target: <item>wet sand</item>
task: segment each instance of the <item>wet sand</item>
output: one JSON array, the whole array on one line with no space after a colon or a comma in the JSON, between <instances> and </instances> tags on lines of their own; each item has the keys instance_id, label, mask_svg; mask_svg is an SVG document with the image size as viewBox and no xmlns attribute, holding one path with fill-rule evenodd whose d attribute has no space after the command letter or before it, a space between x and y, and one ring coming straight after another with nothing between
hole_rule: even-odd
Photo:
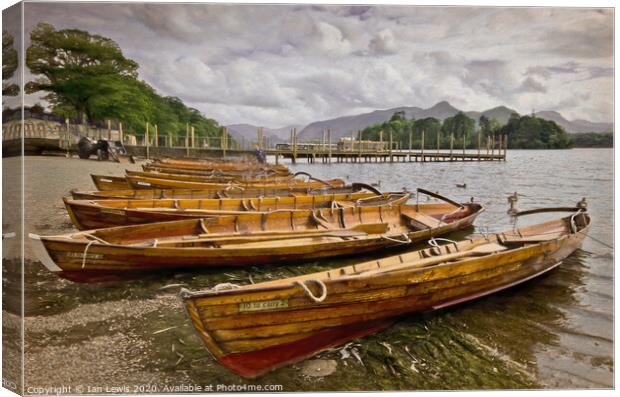
<instances>
[{"instance_id":1,"label":"wet sand","mask_svg":"<svg viewBox=\"0 0 620 397\"><path fill-rule=\"evenodd\" d=\"M46 270L26 248L25 281L25 388L60 386L71 387L70 393L151 392L184 391L178 387L221 385L282 385L282 391L342 390L420 390L562 388L610 388L613 384L613 311L612 255L610 249L587 238L584 247L551 274L500 294L431 314L405 316L392 328L316 357L337 363L332 375L313 377L303 370L308 362L288 366L254 380L244 380L217 364L209 355L190 324L176 295L180 286L161 288L174 283L196 290L222 282L249 283L250 274L255 282L341 266L382 254L302 264L243 269L228 269L149 276L142 280L99 284L79 284L58 278ZM341 176L353 181L382 181L382 190L421 186L465 201L474 196L489 208L476 224L497 231L511 227L510 218L506 214L506 196L515 190L524 195L518 205L523 208L548 205L572 205L586 194L594 220L593 236L608 244L612 244L612 195L611 151L572 151L548 152L513 151L507 164L475 164L297 165L294 169L307 171L318 177ZM74 188L93 190L90 173L121 175L125 168L136 169L140 166L54 157L27 157L26 162L26 232L45 234L65 233L73 229L60 198ZM19 324L19 306L4 305L3 332L12 333ZM14 263L5 261L3 279L15 280ZM550 175L543 167L551 163L567 176ZM467 182L468 189L455 189L455 183ZM5 353L18 347L5 345ZM5 165L18 158L5 159ZM600 177L592 178L594 169Z\"/></svg>"}]
</instances>

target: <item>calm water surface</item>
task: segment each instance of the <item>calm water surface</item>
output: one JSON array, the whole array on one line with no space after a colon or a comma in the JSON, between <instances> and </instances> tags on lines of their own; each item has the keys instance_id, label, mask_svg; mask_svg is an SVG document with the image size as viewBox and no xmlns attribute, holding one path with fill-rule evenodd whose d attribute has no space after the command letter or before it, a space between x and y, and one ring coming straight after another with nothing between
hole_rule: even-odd
<instances>
[{"instance_id":1,"label":"calm water surface","mask_svg":"<svg viewBox=\"0 0 620 397\"><path fill-rule=\"evenodd\" d=\"M250 274L257 281L306 273L348 264L380 255L292 265L154 276L138 281L92 285L77 284L52 276L27 251L26 288L26 385L63 384L103 386L111 383L129 385L131 392L162 392L164 385L197 384L283 384L284 391L337 390L422 390L528 388L606 388L613 387L613 253L610 247L613 243L613 150L576 150L562 151L511 151L505 163L476 163L314 164L298 163L292 170L303 170L322 178L340 177L349 181L378 182L382 190L423 187L464 202L473 197L488 208L478 219L476 229L452 236L461 237L484 230L497 231L512 228L512 221L506 213L508 194L519 192L519 210L544 206L571 206L585 196L593 219L591 238L559 268L544 277L490 297L431 314L406 316L390 329L355 342L344 351L335 350L323 353L317 357L337 362L334 374L320 378L303 376L304 363L293 365L248 382L213 362L192 329L176 296L179 287L160 288L170 284L181 284L196 290L222 282L249 283ZM73 230L60 198L73 188L93 189L88 173L122 174L125 165L49 157L26 158L26 203L28 210L26 232L53 234ZM543 220L538 215L521 219L519 225ZM466 189L455 187L466 182Z\"/></svg>"}]
</instances>

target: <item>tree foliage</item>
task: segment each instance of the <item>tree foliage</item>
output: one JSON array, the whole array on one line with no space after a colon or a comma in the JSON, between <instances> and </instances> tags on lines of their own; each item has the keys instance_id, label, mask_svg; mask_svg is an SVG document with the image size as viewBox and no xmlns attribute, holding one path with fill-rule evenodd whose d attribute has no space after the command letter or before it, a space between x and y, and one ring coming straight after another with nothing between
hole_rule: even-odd
<instances>
[{"instance_id":1,"label":"tree foliage","mask_svg":"<svg viewBox=\"0 0 620 397\"><path fill-rule=\"evenodd\" d=\"M575 147L586 148L613 148L614 139L613 138L613 133L610 132L604 133L589 132L591 133L582 133L568 134L573 142Z\"/></svg>"},{"instance_id":2,"label":"tree foliage","mask_svg":"<svg viewBox=\"0 0 620 397\"><path fill-rule=\"evenodd\" d=\"M11 84L6 81L13 77L18 67L18 55L17 51L14 47L14 37L6 31L3 31L2 36L2 76L3 80L2 87L2 96L16 96L19 92L19 86L16 84Z\"/></svg>"},{"instance_id":3,"label":"tree foliage","mask_svg":"<svg viewBox=\"0 0 620 397\"><path fill-rule=\"evenodd\" d=\"M489 118L483 115L479 118L478 129L475 120L460 112L441 121L432 117L415 120L407 120L402 112L396 112L389 121L372 125L363 130L363 138L369 140L378 140L382 130L384 142L388 142L390 133L392 133L393 141L399 144L402 149L408 148L409 135L412 131L412 147L417 149L421 147L422 132L424 132L424 147L428 149L440 148L445 149L450 147L450 137L454 136L453 149L462 148L464 143L467 149L477 148L479 137L482 147L486 146L486 141L488 136L508 135L509 148L532 149L556 149L572 147L571 137L559 126L555 122L531 116L523 116L513 113L506 124L502 126L495 118ZM609 142L608 138L591 136L590 139L603 145ZM585 136L580 142L586 142Z\"/></svg>"},{"instance_id":4,"label":"tree foliage","mask_svg":"<svg viewBox=\"0 0 620 397\"><path fill-rule=\"evenodd\" d=\"M560 149L572 147L572 142L569 136L562 127L552 121L533 116L520 116L513 113L505 126L500 128L500 133L508 135L508 140L509 148L530 149Z\"/></svg>"},{"instance_id":5,"label":"tree foliage","mask_svg":"<svg viewBox=\"0 0 620 397\"><path fill-rule=\"evenodd\" d=\"M31 93L42 91L47 93L44 97L50 104L53 112L64 117L77 117L80 122L92 121L117 120L123 122L124 130L140 135L144 133L146 123L157 124L160 135L184 136L187 122L193 126L197 137L220 136L221 130L217 122L202 115L198 110L187 107L178 97L162 97L153 88L143 81L138 80L138 64L132 60L125 57L117 43L108 38L75 29L56 30L51 24L39 23L31 33L31 44L26 52L26 64L37 79L26 84L26 92Z\"/></svg>"}]
</instances>

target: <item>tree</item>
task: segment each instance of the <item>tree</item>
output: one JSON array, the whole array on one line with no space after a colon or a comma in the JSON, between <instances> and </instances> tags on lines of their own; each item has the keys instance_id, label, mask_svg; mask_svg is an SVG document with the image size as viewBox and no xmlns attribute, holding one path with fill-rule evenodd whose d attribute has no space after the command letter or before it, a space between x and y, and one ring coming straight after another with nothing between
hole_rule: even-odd
<instances>
[{"instance_id":1,"label":"tree","mask_svg":"<svg viewBox=\"0 0 620 397\"><path fill-rule=\"evenodd\" d=\"M89 102L98 102L93 99L120 79L136 77L138 65L132 60L125 58L119 46L111 39L76 29L68 29L56 31L52 25L42 22L33 29L30 35L31 43L26 52L26 63L33 74L39 76L36 80L26 84L26 93L44 91L49 93L44 97L53 107L72 108L83 123L93 110L89 106Z\"/></svg>"},{"instance_id":2,"label":"tree","mask_svg":"<svg viewBox=\"0 0 620 397\"><path fill-rule=\"evenodd\" d=\"M404 111L396 111L392 116L390 120L390 122L392 121L396 121L401 120L399 121L406 120L406 116Z\"/></svg>"},{"instance_id":3,"label":"tree","mask_svg":"<svg viewBox=\"0 0 620 397\"><path fill-rule=\"evenodd\" d=\"M18 54L14 46L14 37L6 31L3 31L2 36L2 76L3 80L2 87L2 96L16 96L19 92L19 86L15 84L4 83L8 80L13 77L18 67Z\"/></svg>"}]
</instances>

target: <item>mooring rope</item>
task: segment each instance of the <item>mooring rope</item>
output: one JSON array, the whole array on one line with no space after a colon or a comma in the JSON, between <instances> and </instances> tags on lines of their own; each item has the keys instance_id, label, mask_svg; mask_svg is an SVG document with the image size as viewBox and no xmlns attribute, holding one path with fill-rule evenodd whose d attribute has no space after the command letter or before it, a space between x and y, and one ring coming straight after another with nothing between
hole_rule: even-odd
<instances>
[{"instance_id":1,"label":"mooring rope","mask_svg":"<svg viewBox=\"0 0 620 397\"><path fill-rule=\"evenodd\" d=\"M222 283L215 285L212 289L212 290L217 291L234 289L238 289L242 287L236 284L230 283L226 282L228 283Z\"/></svg>"},{"instance_id":2,"label":"mooring rope","mask_svg":"<svg viewBox=\"0 0 620 397\"><path fill-rule=\"evenodd\" d=\"M312 281L319 285L321 287L322 291L321 296L318 297L313 294L311 290L307 287L303 281L299 280L295 281L295 285L296 284L302 287L308 296L315 302L320 302L324 301L327 296L327 288L325 284L320 280L316 279L308 280L308 281Z\"/></svg>"},{"instance_id":3,"label":"mooring rope","mask_svg":"<svg viewBox=\"0 0 620 397\"><path fill-rule=\"evenodd\" d=\"M432 237L428 240L428 244L432 247L439 247L439 245L437 241L444 241L452 244L456 244L457 242L453 240L445 238Z\"/></svg>"},{"instance_id":4,"label":"mooring rope","mask_svg":"<svg viewBox=\"0 0 620 397\"><path fill-rule=\"evenodd\" d=\"M383 239L394 242L400 244L408 244L412 242L410 238L406 233L402 233L401 235L403 238L403 240L399 240L388 236L382 236Z\"/></svg>"},{"instance_id":5,"label":"mooring rope","mask_svg":"<svg viewBox=\"0 0 620 397\"><path fill-rule=\"evenodd\" d=\"M91 240L86 246L83 253L82 263L82 267L80 268L84 269L86 264L87 252L91 245L98 241L95 240Z\"/></svg>"}]
</instances>

